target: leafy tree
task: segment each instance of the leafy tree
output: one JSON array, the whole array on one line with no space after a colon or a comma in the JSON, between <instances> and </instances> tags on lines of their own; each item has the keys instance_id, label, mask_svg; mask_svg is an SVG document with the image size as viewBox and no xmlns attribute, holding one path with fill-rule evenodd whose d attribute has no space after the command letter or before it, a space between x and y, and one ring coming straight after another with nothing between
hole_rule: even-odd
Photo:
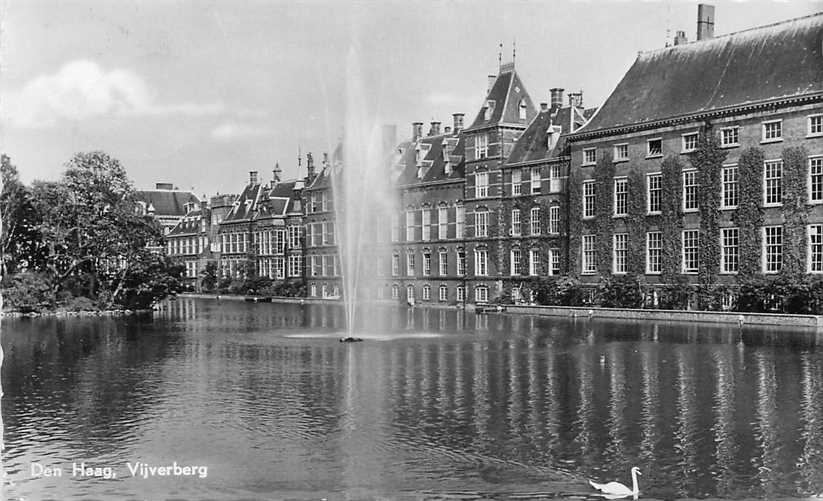
<instances>
[{"instance_id":1,"label":"leafy tree","mask_svg":"<svg viewBox=\"0 0 823 501\"><path fill-rule=\"evenodd\" d=\"M215 261L208 261L202 273L201 285L204 290L214 290L218 283L219 279L217 264Z\"/></svg>"},{"instance_id":2,"label":"leafy tree","mask_svg":"<svg viewBox=\"0 0 823 501\"><path fill-rule=\"evenodd\" d=\"M2 192L0 192L0 214L3 224L0 239L0 267L3 274L14 274L23 269L32 268L37 268L44 256L43 251L42 240L36 229L37 222L36 213L33 209L31 191L20 182L17 169L11 162L10 157L4 154L0 158L0 172L2 176Z\"/></svg>"}]
</instances>

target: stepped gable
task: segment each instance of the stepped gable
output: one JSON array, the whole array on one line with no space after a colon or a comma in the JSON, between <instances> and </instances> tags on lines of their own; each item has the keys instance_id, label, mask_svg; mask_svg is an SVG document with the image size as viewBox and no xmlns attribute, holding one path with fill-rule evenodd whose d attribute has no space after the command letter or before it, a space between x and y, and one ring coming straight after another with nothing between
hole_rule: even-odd
<instances>
[{"instance_id":1,"label":"stepped gable","mask_svg":"<svg viewBox=\"0 0 823 501\"><path fill-rule=\"evenodd\" d=\"M716 111L739 106L823 93L823 12L812 15L708 39L641 53L602 107L580 132L584 133Z\"/></svg>"},{"instance_id":2,"label":"stepped gable","mask_svg":"<svg viewBox=\"0 0 823 501\"><path fill-rule=\"evenodd\" d=\"M521 100L526 102L526 116L525 123L529 123L536 115L535 107L522 81L516 71L512 62L501 66L501 70L486 97L475 119L467 130L478 129L503 124L523 124L524 120L519 118ZM486 119L486 110L490 101L494 101L494 107L488 119Z\"/></svg>"}]
</instances>

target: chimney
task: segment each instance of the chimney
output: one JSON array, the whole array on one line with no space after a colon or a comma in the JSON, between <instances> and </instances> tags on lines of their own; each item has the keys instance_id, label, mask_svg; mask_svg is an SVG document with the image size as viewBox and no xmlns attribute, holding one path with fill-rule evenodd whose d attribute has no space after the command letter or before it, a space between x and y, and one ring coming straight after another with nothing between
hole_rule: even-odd
<instances>
[{"instance_id":1,"label":"chimney","mask_svg":"<svg viewBox=\"0 0 823 501\"><path fill-rule=\"evenodd\" d=\"M272 187L276 184L280 182L281 178L282 171L280 167L279 166L279 162L277 162L273 171L273 178Z\"/></svg>"},{"instance_id":2,"label":"chimney","mask_svg":"<svg viewBox=\"0 0 823 501\"><path fill-rule=\"evenodd\" d=\"M384 156L388 156L397 144L397 129L396 125L392 124L384 124L382 127L382 150L381 154Z\"/></svg>"},{"instance_id":3,"label":"chimney","mask_svg":"<svg viewBox=\"0 0 823 501\"><path fill-rule=\"evenodd\" d=\"M249 174L249 183L250 185L254 185L258 183L258 171L250 171Z\"/></svg>"},{"instance_id":4,"label":"chimney","mask_svg":"<svg viewBox=\"0 0 823 501\"><path fill-rule=\"evenodd\" d=\"M437 121L433 121L430 123L431 127L429 131L429 136L435 136L440 135L440 128L441 122Z\"/></svg>"},{"instance_id":5,"label":"chimney","mask_svg":"<svg viewBox=\"0 0 823 501\"><path fill-rule=\"evenodd\" d=\"M569 94L569 102L570 106L579 108L583 106L583 95L582 90L578 92Z\"/></svg>"},{"instance_id":6,"label":"chimney","mask_svg":"<svg viewBox=\"0 0 823 501\"><path fill-rule=\"evenodd\" d=\"M307 164L307 176L310 178L314 178L315 174L314 164L313 157L311 152L310 152L306 154Z\"/></svg>"},{"instance_id":7,"label":"chimney","mask_svg":"<svg viewBox=\"0 0 823 501\"><path fill-rule=\"evenodd\" d=\"M488 82L487 95L489 94L497 78L497 75L488 75Z\"/></svg>"},{"instance_id":8,"label":"chimney","mask_svg":"<svg viewBox=\"0 0 823 501\"><path fill-rule=\"evenodd\" d=\"M549 111L548 110L548 103L544 102L541 102L540 104L540 108L541 112Z\"/></svg>"},{"instance_id":9,"label":"chimney","mask_svg":"<svg viewBox=\"0 0 823 501\"><path fill-rule=\"evenodd\" d=\"M413 142L417 141L421 136L422 138L422 131L423 123L421 122L413 122L412 127L413 134L412 135L412 140Z\"/></svg>"},{"instance_id":10,"label":"chimney","mask_svg":"<svg viewBox=\"0 0 823 501\"><path fill-rule=\"evenodd\" d=\"M453 129L455 134L459 133L463 129L464 113L453 113Z\"/></svg>"},{"instance_id":11,"label":"chimney","mask_svg":"<svg viewBox=\"0 0 823 501\"><path fill-rule=\"evenodd\" d=\"M156 183L156 190L173 190L173 186L172 183Z\"/></svg>"},{"instance_id":12,"label":"chimney","mask_svg":"<svg viewBox=\"0 0 823 501\"><path fill-rule=\"evenodd\" d=\"M674 42L675 46L687 43L688 41L685 31L682 31L678 30L675 37Z\"/></svg>"},{"instance_id":13,"label":"chimney","mask_svg":"<svg viewBox=\"0 0 823 501\"><path fill-rule=\"evenodd\" d=\"M550 103L552 109L556 109L562 107L563 101L563 96L564 88L551 88L550 91Z\"/></svg>"},{"instance_id":14,"label":"chimney","mask_svg":"<svg viewBox=\"0 0 823 501\"><path fill-rule=\"evenodd\" d=\"M697 38L698 41L710 39L714 37L714 25L715 13L714 15L715 8L713 5L705 4L698 4Z\"/></svg>"},{"instance_id":15,"label":"chimney","mask_svg":"<svg viewBox=\"0 0 823 501\"><path fill-rule=\"evenodd\" d=\"M444 129L444 134L446 135L450 135L451 133L451 127L449 126L445 126Z\"/></svg>"}]
</instances>

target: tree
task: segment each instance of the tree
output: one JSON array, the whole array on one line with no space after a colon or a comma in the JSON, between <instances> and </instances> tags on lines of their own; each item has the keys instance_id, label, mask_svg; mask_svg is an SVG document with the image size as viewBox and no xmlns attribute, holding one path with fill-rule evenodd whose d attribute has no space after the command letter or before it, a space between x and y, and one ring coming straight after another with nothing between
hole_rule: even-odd
<instances>
[{"instance_id":1,"label":"tree","mask_svg":"<svg viewBox=\"0 0 823 501\"><path fill-rule=\"evenodd\" d=\"M30 191L20 182L17 169L11 162L11 158L4 154L0 158L0 172L2 176L2 190L0 194L0 216L3 222L2 233L0 237L0 267L3 275L14 274L24 269L37 268L44 257L42 241L36 228L37 224L36 213L32 204L32 196Z\"/></svg>"}]
</instances>

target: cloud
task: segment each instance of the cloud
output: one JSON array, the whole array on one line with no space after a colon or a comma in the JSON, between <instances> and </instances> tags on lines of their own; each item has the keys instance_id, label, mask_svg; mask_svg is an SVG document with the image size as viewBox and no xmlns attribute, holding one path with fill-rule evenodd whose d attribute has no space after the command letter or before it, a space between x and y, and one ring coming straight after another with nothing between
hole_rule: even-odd
<instances>
[{"instance_id":1,"label":"cloud","mask_svg":"<svg viewBox=\"0 0 823 501\"><path fill-rule=\"evenodd\" d=\"M85 60L75 60L66 64L55 74L38 76L18 90L6 92L4 101L0 106L0 115L7 123L22 128L40 128L52 126L63 120L84 120L104 116L209 115L217 114L225 111L221 103L204 104L192 103L158 104L155 100L154 94L142 78L132 70L122 69L104 70L96 62Z\"/></svg>"},{"instance_id":2,"label":"cloud","mask_svg":"<svg viewBox=\"0 0 823 501\"><path fill-rule=\"evenodd\" d=\"M233 122L228 122L220 125L211 131L212 138L223 141L227 141L240 138L249 137L257 137L270 135L274 134L274 130L270 128Z\"/></svg>"}]
</instances>

